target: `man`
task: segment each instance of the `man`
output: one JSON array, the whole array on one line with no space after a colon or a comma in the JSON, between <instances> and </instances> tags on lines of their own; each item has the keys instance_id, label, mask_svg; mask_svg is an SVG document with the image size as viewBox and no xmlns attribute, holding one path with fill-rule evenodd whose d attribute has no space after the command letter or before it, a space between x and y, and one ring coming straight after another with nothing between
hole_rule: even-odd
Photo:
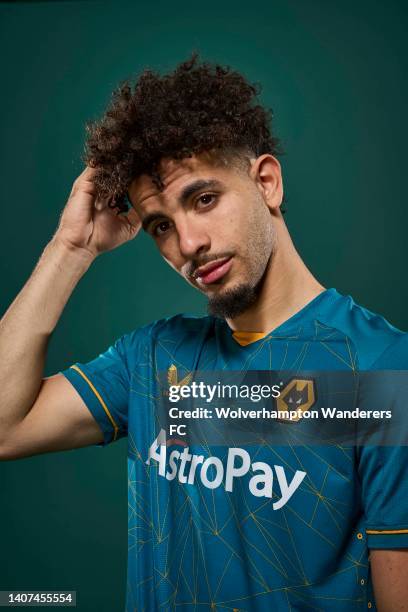
<instances>
[{"instance_id":1,"label":"man","mask_svg":"<svg viewBox=\"0 0 408 612\"><path fill-rule=\"evenodd\" d=\"M405 368L408 336L333 289L325 289L304 265L291 240L280 209L284 193L276 140L271 134L268 113L255 102L256 90L240 75L222 67L198 63L195 56L164 77L145 70L133 89L126 83L115 94L112 105L100 122L90 126L85 169L75 182L57 230L28 281L2 319L0 329L1 459L13 459L40 453L109 443L127 434L129 481L129 542L127 610L356 610L368 608L389 612L407 609L408 490L405 447L274 445L266 437L256 446L190 444L162 429L158 417L162 389L158 374L165 371L174 391L189 384L195 372L296 371L295 385L302 380L301 371L324 370L351 372ZM200 318L182 315L155 322L120 338L107 351L86 364L77 363L57 375L42 379L47 343L76 284L99 254L117 247L135 237L141 227L151 235L166 262L208 298L209 316ZM133 208L126 215L126 195ZM282 392L293 382L282 381Z\"/></svg>"}]
</instances>

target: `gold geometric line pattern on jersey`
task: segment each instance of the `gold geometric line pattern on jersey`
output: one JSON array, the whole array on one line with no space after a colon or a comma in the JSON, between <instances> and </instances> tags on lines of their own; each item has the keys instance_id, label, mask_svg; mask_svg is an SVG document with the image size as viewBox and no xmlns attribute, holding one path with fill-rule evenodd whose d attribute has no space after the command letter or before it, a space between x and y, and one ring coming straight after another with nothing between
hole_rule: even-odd
<instances>
[{"instance_id":1,"label":"gold geometric line pattern on jersey","mask_svg":"<svg viewBox=\"0 0 408 612\"><path fill-rule=\"evenodd\" d=\"M255 553L262 558L275 569L277 573L287 579L288 576L275 552L271 551L276 559L274 560L264 553L261 549L248 539L242 530L242 526L241 522L236 514L235 508L232 505L231 510L236 522L236 526L240 535L241 541L246 543L249 548L253 550L254 557L248 559L257 573L262 584L266 590L270 589L266 579L257 566L255 560ZM238 555L237 551L218 533L218 538L231 550L237 555ZM246 551L247 557L248 555L248 551Z\"/></svg>"},{"instance_id":2,"label":"gold geometric line pattern on jersey","mask_svg":"<svg viewBox=\"0 0 408 612\"><path fill-rule=\"evenodd\" d=\"M346 365L352 370L354 370L355 366L353 360L348 361L345 359L335 351L328 346L325 342L321 341L320 340L320 344L329 352Z\"/></svg>"},{"instance_id":3,"label":"gold geometric line pattern on jersey","mask_svg":"<svg viewBox=\"0 0 408 612\"><path fill-rule=\"evenodd\" d=\"M306 359L307 354L311 344L309 341L304 343L297 357L294 361L291 367L295 372L297 374L300 372L305 359Z\"/></svg>"},{"instance_id":4,"label":"gold geometric line pattern on jersey","mask_svg":"<svg viewBox=\"0 0 408 612\"><path fill-rule=\"evenodd\" d=\"M326 472L323 483L319 491L313 482L309 474L308 478L311 483L311 489L307 490L308 483L305 480L304 483L305 487L304 492L308 494L312 493L313 495L317 497L315 511L317 510L317 506L318 502L323 503L328 511L329 507L333 511L339 514L341 519L345 518L340 511L335 505L330 502L333 501L337 504L339 500L331 500L322 493L327 476L332 469L331 466L328 466ZM302 462L296 453L295 448L287 439L287 443L291 449L303 471L306 471L306 469ZM309 524L311 527L312 520L310 520Z\"/></svg>"},{"instance_id":5,"label":"gold geometric line pattern on jersey","mask_svg":"<svg viewBox=\"0 0 408 612\"><path fill-rule=\"evenodd\" d=\"M327 468L323 483L318 494L318 498L315 505L312 515L309 521L310 526L312 524L318 507L320 501L323 497L322 493L330 470L330 468Z\"/></svg>"},{"instance_id":6,"label":"gold geometric line pattern on jersey","mask_svg":"<svg viewBox=\"0 0 408 612\"><path fill-rule=\"evenodd\" d=\"M237 529L240 533L241 539L247 543L249 547L253 548L256 552L275 568L278 572L282 574L283 568L279 561L277 557L275 559L281 567L281 569L268 557L256 546L250 541L246 537L242 531L241 527L241 523L236 514L235 509L232 503L232 501L228 496L228 501L231 507L232 513L235 519ZM260 578L262 578L262 583L267 586L265 581L260 571L256 566L253 559L249 560L254 563L254 566ZM242 496L243 501L249 511L249 509L246 500L244 496ZM205 445L209 453L211 453L209 446L205 441L204 447ZM241 489L241 494L243 485L240 481L238 485ZM218 534L222 541L225 541L220 534ZM286 575L284 571L282 575ZM278 496L275 494L276 498Z\"/></svg>"},{"instance_id":7,"label":"gold geometric line pattern on jersey","mask_svg":"<svg viewBox=\"0 0 408 612\"><path fill-rule=\"evenodd\" d=\"M175 355L170 352L163 344L163 341L159 341L157 347L157 349L161 348L168 356L170 361L176 365L176 367L187 369L175 356Z\"/></svg>"},{"instance_id":8,"label":"gold geometric line pattern on jersey","mask_svg":"<svg viewBox=\"0 0 408 612\"><path fill-rule=\"evenodd\" d=\"M294 542L292 537L292 544L301 569L301 574L304 578L306 584L308 582L302 565L300 562L300 558ZM272 503L268 500L262 503L256 510L251 510L253 511L249 514L253 517L265 506L270 503ZM285 520L288 532L290 538L292 536L286 519L286 515L283 513ZM303 481L306 487L310 487L307 482ZM276 453L281 461L282 461L282 457ZM291 466L286 462L287 468L288 466L291 470ZM303 468L302 462L299 462L301 467ZM270 446L267 443L266 446ZM292 451L294 450L292 447ZM312 486L314 486L313 484L312 482ZM314 488L313 491L314 493Z\"/></svg>"},{"instance_id":9,"label":"gold geometric line pattern on jersey","mask_svg":"<svg viewBox=\"0 0 408 612\"><path fill-rule=\"evenodd\" d=\"M288 507L287 510L293 514L303 523L310 529L321 537L325 541L329 544L335 549L335 544L330 540L322 533L317 529L311 525L300 515L292 508ZM274 454L278 457L280 461L288 465L275 449L271 447L267 444L273 454ZM306 479L302 482L301 487L302 487L304 483L307 487ZM349 557L350 561L354 562L353 558ZM283 514L285 515L284 509L282 509ZM333 517L331 516L331 517L333 521Z\"/></svg>"},{"instance_id":10,"label":"gold geometric line pattern on jersey","mask_svg":"<svg viewBox=\"0 0 408 612\"><path fill-rule=\"evenodd\" d=\"M274 538L267 527L263 525L265 518L259 519L256 515L256 511L249 515L254 522L258 530L261 534L272 554L279 560L278 554L286 559L286 562L298 573L300 578L306 578L302 567L300 572L299 569L276 538ZM276 547L276 552L273 548L272 545Z\"/></svg>"},{"instance_id":11,"label":"gold geometric line pattern on jersey","mask_svg":"<svg viewBox=\"0 0 408 612\"><path fill-rule=\"evenodd\" d=\"M351 349L350 343L348 337L345 338L347 347L349 354L351 366L351 368L354 372L356 369L356 362L355 360L357 356L356 354L355 357L355 359L352 354Z\"/></svg>"},{"instance_id":12,"label":"gold geometric line pattern on jersey","mask_svg":"<svg viewBox=\"0 0 408 612\"><path fill-rule=\"evenodd\" d=\"M147 526L142 498L138 495L134 469L136 465L143 465L143 472L154 481L154 489L160 485L158 471L153 464L146 466L142 454L136 447L135 441L131 436L129 448L132 455L130 475L130 510L142 517L142 528L138 525L139 535L129 530L130 539L141 550L149 544L149 539L140 536L148 526L155 541L155 546L166 546L164 568L154 568L161 581L169 582L172 576L172 592L168 601L161 604L174 610L177 605L211 606L215 609L244 610L238 603L244 604L252 597L261 597L275 591L283 591L290 610L289 593L304 605L305 609L322 610L321 603L326 600L360 602L360 599L310 596L304 589L311 585L304 572L299 552L287 519L289 514L318 536L320 540L333 547L334 543L313 525L320 505L324 506L335 530L337 530L342 516L341 507L346 505L341 501L324 495L324 488L329 474L333 472L346 481L350 480L319 453L319 449L301 445L303 450L311 454L324 467L323 480L318 486L311 482L310 475L301 483L301 489L315 497L316 501L312 516L305 518L288 506L280 511L286 526L261 514L273 500L261 501L255 508L249 508L246 498L241 498L247 509L246 517L239 516L230 496L226 495L229 518L219 516L215 501L215 491L205 497L199 481L195 481L196 500L187 493L186 488L175 479L172 483L184 497L176 507L177 520L171 525L168 505L159 509L160 501L157 488L153 497L151 510L154 520ZM225 601L217 598L235 560L244 561L238 550L223 537L227 523L232 520L247 544L250 573L253 580L262 587L258 593ZM203 536L211 533L229 552L224 569L213 588L208 573L207 560L203 548ZM257 560L261 558L282 575L286 573L283 564L296 570L301 581L295 585L275 588L263 574ZM193 374L186 365L180 362L161 341L161 348L168 353L170 365L177 367L175 384L180 384L185 377ZM181 552L182 560L186 559L187 533L191 547L190 568L187 572L176 552L169 549L169 538L179 538L180 532L183 537L177 550ZM272 524L288 533L293 551L292 556L287 548L285 552L269 531ZM249 519L261 535L264 546L261 550L247 539L242 527ZM256 351L245 359L245 366L249 368L262 350L268 351L271 362L273 336L259 342ZM296 450L297 437L292 431L288 442L294 457L293 465L282 462L292 470L303 463ZM335 351L329 351L337 360L353 370L356 362L347 343L348 358ZM350 566L334 571L334 575L368 567L349 555ZM302 342L293 364L302 365L308 353L308 342ZM202 592L198 598L199 572L200 567L205 577L209 597ZM191 597L191 601L177 602L177 594L182 584ZM285 349L280 369L291 369L288 364L289 342L285 342ZM154 394L147 393L150 403L151 416L155 422ZM349 449L336 445L346 458L351 461ZM279 453L265 443L265 446L271 454L279 457ZM152 592L157 586L152 576L140 582L152 581ZM145 390L149 390L149 380L145 379ZM329 350L325 342L319 342L324 349ZM209 367L215 363L215 359L207 361ZM224 369L228 369L229 363L224 359ZM360 561L366 549L362 545ZM241 491L244 484L238 481L238 486ZM154 360L150 357L149 362L154 366ZM179 382L179 372L184 372Z\"/></svg>"},{"instance_id":13,"label":"gold geometric line pattern on jersey","mask_svg":"<svg viewBox=\"0 0 408 612\"><path fill-rule=\"evenodd\" d=\"M114 442L116 440L119 428L112 416L108 408L100 394L97 390L93 384L81 369L77 365L73 365L69 368L76 371L87 383L101 404L103 409L108 417L114 429L114 433L113 440Z\"/></svg>"},{"instance_id":14,"label":"gold geometric line pattern on jersey","mask_svg":"<svg viewBox=\"0 0 408 612\"><path fill-rule=\"evenodd\" d=\"M144 471L146 476L149 477L150 473L148 468L145 463L140 450L137 448L135 440L133 434L130 432L128 432L128 451L131 455L136 457L140 462L140 465L144 467Z\"/></svg>"},{"instance_id":15,"label":"gold geometric line pattern on jersey","mask_svg":"<svg viewBox=\"0 0 408 612\"><path fill-rule=\"evenodd\" d=\"M201 604L206 603L202 601L198 601L196 597L193 600L192 598L192 603L197 603ZM170 568L168 567L165 573L166 574L161 574L162 578L164 578L168 577L168 573ZM271 591L271 590L272 589L268 588L264 591L262 592L267 593ZM218 606L222 605L222 602L219 601L215 603ZM297 587L291 587L291 589L295 588ZM227 545L229 544L225 542L226 546ZM208 581L208 576L207 578L207 583ZM184 489L182 489L183 491L184 493ZM211 600L214 601L214 599Z\"/></svg>"},{"instance_id":16,"label":"gold geometric line pattern on jersey","mask_svg":"<svg viewBox=\"0 0 408 612\"><path fill-rule=\"evenodd\" d=\"M332 442L328 437L325 442L340 451L346 460L351 464L353 460L351 456L352 449L346 446L342 446L336 442ZM290 433L292 439L295 444L300 445L304 448L309 448L304 442L300 443L301 438L298 436L297 432L294 428ZM342 478L346 478L346 482L350 482L350 479L345 477L341 472L337 472ZM314 452L311 450L310 448L310 452ZM328 462L327 465L331 465ZM342 503L340 500L338 503ZM286 433L289 434L288 430ZM333 468L336 472L335 468Z\"/></svg>"},{"instance_id":17,"label":"gold geometric line pattern on jersey","mask_svg":"<svg viewBox=\"0 0 408 612\"><path fill-rule=\"evenodd\" d=\"M226 547L231 551L242 561L244 560L242 558L237 551L235 551L233 547L221 537L219 533L218 534L218 539L223 542ZM249 572L249 574L252 578L254 580L258 582L258 579ZM264 586L265 588L265 581L261 579L260 584ZM184 488L180 484L182 492L186 495ZM260 572L256 569L256 564L255 566L255 570L257 571L259 577L261 578L261 576ZM215 536L215 530L212 530L212 532ZM249 560L252 565L252 561L250 558ZM201 490L200 493L201 495Z\"/></svg>"}]
</instances>

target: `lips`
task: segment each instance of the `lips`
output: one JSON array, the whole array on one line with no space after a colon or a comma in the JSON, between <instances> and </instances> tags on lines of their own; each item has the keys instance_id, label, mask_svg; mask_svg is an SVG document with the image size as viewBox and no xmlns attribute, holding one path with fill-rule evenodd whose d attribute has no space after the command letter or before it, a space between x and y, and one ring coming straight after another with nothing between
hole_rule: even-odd
<instances>
[{"instance_id":1,"label":"lips","mask_svg":"<svg viewBox=\"0 0 408 612\"><path fill-rule=\"evenodd\" d=\"M204 284L209 284L217 281L227 274L232 264L232 258L228 257L211 262L197 269L194 275L196 279L200 282Z\"/></svg>"}]
</instances>

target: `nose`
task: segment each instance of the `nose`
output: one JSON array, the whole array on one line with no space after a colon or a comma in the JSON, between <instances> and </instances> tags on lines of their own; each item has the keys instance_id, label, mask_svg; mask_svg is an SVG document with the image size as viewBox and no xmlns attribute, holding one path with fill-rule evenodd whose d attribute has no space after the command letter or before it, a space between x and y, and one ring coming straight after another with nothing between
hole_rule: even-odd
<instances>
[{"instance_id":1,"label":"nose","mask_svg":"<svg viewBox=\"0 0 408 612\"><path fill-rule=\"evenodd\" d=\"M211 241L208 233L202 223L197 220L193 220L186 215L183 219L179 220L176 227L178 235L180 252L186 259L191 259L202 253L206 252L210 249Z\"/></svg>"}]
</instances>

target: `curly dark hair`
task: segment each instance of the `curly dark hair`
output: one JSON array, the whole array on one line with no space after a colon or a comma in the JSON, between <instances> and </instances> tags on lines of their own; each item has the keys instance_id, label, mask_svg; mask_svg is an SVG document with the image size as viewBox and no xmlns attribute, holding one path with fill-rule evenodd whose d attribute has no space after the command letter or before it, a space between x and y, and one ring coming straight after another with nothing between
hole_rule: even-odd
<instances>
[{"instance_id":1,"label":"curly dark hair","mask_svg":"<svg viewBox=\"0 0 408 612\"><path fill-rule=\"evenodd\" d=\"M180 159L203 153L241 155L244 150L256 157L264 153L281 154L279 139L272 136L270 126L272 113L256 102L260 87L248 83L242 75L230 68L199 61L195 52L190 59L178 65L173 72L162 76L148 69L143 71L133 87L130 81L126 79L112 94L113 100L103 117L98 121L88 123L84 162L97 169L94 179L99 197L109 200L109 206L117 208L118 212L127 211L126 195L128 187L134 178L143 174L150 175L159 189L163 188L158 169L162 157Z\"/></svg>"}]
</instances>

